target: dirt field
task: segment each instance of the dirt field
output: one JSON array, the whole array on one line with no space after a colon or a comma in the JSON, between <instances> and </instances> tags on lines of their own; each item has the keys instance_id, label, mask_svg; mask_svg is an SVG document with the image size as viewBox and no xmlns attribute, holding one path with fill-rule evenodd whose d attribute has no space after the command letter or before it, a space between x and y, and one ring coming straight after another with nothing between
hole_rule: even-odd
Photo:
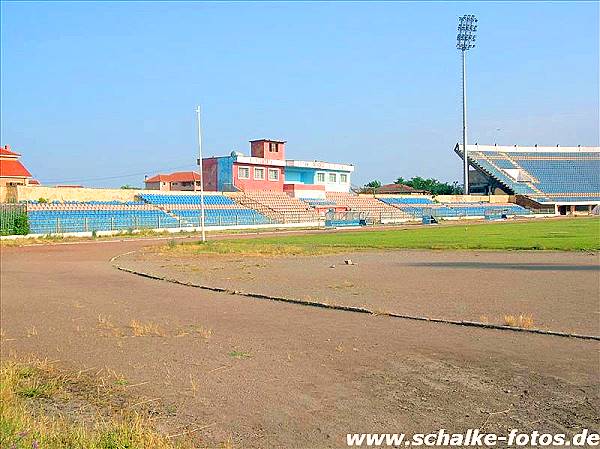
<instances>
[{"instance_id":1,"label":"dirt field","mask_svg":"<svg viewBox=\"0 0 600 449\"><path fill-rule=\"evenodd\" d=\"M72 369L108 368L128 379L132 393L155 400L158 426L170 432L184 423L207 427L193 434L200 445L215 447L230 437L236 447L265 448L282 447L304 448L344 447L347 432L427 432L441 427L458 432L473 427L500 432L509 429L574 432L584 427L599 429L600 369L598 362L598 342L411 321L292 305L206 291L143 278L115 270L108 261L115 255L139 249L149 242L127 242L2 248L2 356L32 354L53 359ZM594 265L594 259L584 254L551 255L505 253L502 257L472 253L488 264L482 269L456 263L469 261L459 253L438 253L426 257L415 254L412 263L398 255L390 259L390 274L396 279L399 263L414 294L403 296L402 306L423 313L438 309L445 314L498 315L507 303L514 312L528 311L545 327L593 332L598 322L597 271L582 267ZM352 255L358 266L341 266L344 255L334 256L336 268L329 268L331 255L323 257L321 269L292 259L277 267L280 277L303 270L327 281L320 294L328 293L333 299L363 302L368 273L378 276L373 283L381 290L382 307L396 307L397 279L385 282L386 272L373 270L374 254ZM494 299L491 310L480 304L475 312L475 291L456 278L457 270L468 279L481 280ZM267 267L245 267L243 282L266 288L257 281ZM438 302L440 284L449 297L466 297L465 304ZM498 279L511 275L510 290L513 294L495 292ZM131 321L155 325L149 335L131 328ZM298 278L289 281L288 288L315 288ZM352 287L343 285L350 269L359 273ZM544 291L531 299L528 294L532 282ZM223 274L236 270L235 264L213 271ZM172 262L154 268L179 271ZM435 287L422 275L434 272ZM546 263L556 264L549 272Z\"/></svg>"},{"instance_id":2,"label":"dirt field","mask_svg":"<svg viewBox=\"0 0 600 449\"><path fill-rule=\"evenodd\" d=\"M232 290L335 304L365 307L376 312L382 311L456 320L471 320L502 324L505 315L531 314L536 328L600 336L600 267L597 254L578 252L537 252L533 251L509 252L473 251L383 251L304 257L248 257L205 254L189 256L150 249L118 258L120 266L169 278ZM349 258L353 265L344 264Z\"/></svg>"}]
</instances>

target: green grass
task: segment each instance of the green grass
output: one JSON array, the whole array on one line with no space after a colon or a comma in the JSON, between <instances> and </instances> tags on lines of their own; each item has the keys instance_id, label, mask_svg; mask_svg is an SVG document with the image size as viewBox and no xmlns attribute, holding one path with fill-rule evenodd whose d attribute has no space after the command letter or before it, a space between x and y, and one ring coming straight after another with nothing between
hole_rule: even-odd
<instances>
[{"instance_id":1,"label":"green grass","mask_svg":"<svg viewBox=\"0 0 600 449\"><path fill-rule=\"evenodd\" d=\"M250 358L252 357L250 353L248 352L234 350L230 352L229 353L228 355L233 358Z\"/></svg>"},{"instance_id":2,"label":"green grass","mask_svg":"<svg viewBox=\"0 0 600 449\"><path fill-rule=\"evenodd\" d=\"M147 418L124 405L126 398L102 379L86 378L78 373L59 371L46 362L32 360L25 362L3 360L0 364L0 448L29 449L33 448L48 449L188 449L194 447L190 439L176 441L158 432ZM77 410L86 410L81 417Z\"/></svg>"},{"instance_id":3,"label":"green grass","mask_svg":"<svg viewBox=\"0 0 600 449\"><path fill-rule=\"evenodd\" d=\"M600 249L600 219L584 217L572 219L539 219L528 221L493 223L470 223L373 231L346 232L240 239L214 240L204 244L198 243L185 243L161 249L169 252L262 255L310 255L370 249L478 249L501 250L561 250L568 251Z\"/></svg>"}]
</instances>

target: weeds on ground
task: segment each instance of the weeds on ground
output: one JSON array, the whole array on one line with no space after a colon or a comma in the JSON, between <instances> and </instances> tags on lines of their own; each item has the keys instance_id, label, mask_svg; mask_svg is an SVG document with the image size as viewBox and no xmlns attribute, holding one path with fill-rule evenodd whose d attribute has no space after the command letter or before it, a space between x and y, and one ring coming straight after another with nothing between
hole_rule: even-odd
<instances>
[{"instance_id":1,"label":"weeds on ground","mask_svg":"<svg viewBox=\"0 0 600 449\"><path fill-rule=\"evenodd\" d=\"M181 337L189 335L199 336L207 340L212 336L212 329L206 328L200 325L192 324L179 329L175 337Z\"/></svg>"},{"instance_id":2,"label":"weeds on ground","mask_svg":"<svg viewBox=\"0 0 600 449\"><path fill-rule=\"evenodd\" d=\"M512 315L508 314L504 316L504 325L514 327L525 328L529 328L533 327L534 320L531 314L526 314Z\"/></svg>"},{"instance_id":3,"label":"weeds on ground","mask_svg":"<svg viewBox=\"0 0 600 449\"><path fill-rule=\"evenodd\" d=\"M158 336L163 337L167 335L162 328L156 323L152 322L142 322L135 320L131 320L129 326L132 331L134 336Z\"/></svg>"},{"instance_id":4,"label":"weeds on ground","mask_svg":"<svg viewBox=\"0 0 600 449\"><path fill-rule=\"evenodd\" d=\"M110 403L114 398L114 394L104 383L96 385L96 380L58 371L49 363L42 361L22 362L3 360L0 366L0 447L20 449L62 449L66 448L89 449L181 449L193 447L190 441L174 441L159 433L139 414L125 408L118 412ZM83 414L79 412L84 409L88 411Z\"/></svg>"},{"instance_id":5,"label":"weeds on ground","mask_svg":"<svg viewBox=\"0 0 600 449\"><path fill-rule=\"evenodd\" d=\"M229 356L235 358L250 358L253 356L248 352L233 350L228 353Z\"/></svg>"}]
</instances>

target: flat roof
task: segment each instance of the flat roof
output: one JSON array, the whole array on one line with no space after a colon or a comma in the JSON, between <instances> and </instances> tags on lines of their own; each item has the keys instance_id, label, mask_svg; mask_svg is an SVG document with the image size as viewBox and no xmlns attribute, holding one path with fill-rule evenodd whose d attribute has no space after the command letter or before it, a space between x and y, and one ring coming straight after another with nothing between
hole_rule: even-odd
<instances>
[{"instance_id":1,"label":"flat roof","mask_svg":"<svg viewBox=\"0 0 600 449\"><path fill-rule=\"evenodd\" d=\"M321 161L286 160L286 166L290 167L303 168L330 170L353 172L354 170L354 166L350 164L337 163L333 163Z\"/></svg>"},{"instance_id":2,"label":"flat roof","mask_svg":"<svg viewBox=\"0 0 600 449\"><path fill-rule=\"evenodd\" d=\"M287 141L274 139L254 139L256 140L252 140L248 141L251 143L256 142L267 141L265 142L283 143L287 143Z\"/></svg>"},{"instance_id":3,"label":"flat roof","mask_svg":"<svg viewBox=\"0 0 600 449\"><path fill-rule=\"evenodd\" d=\"M467 146L468 151L486 151L509 152L567 152L571 152L575 153L580 152L596 152L600 153L600 147L588 146L521 146L517 145L511 146L493 145L469 144ZM458 142L454 148L458 150L462 153L463 145Z\"/></svg>"}]
</instances>

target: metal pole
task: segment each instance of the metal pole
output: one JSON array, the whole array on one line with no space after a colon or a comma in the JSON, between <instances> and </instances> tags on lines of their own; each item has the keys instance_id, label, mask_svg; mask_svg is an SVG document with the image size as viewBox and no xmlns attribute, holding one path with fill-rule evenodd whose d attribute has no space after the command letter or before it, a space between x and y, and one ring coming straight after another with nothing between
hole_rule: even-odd
<instances>
[{"instance_id":1,"label":"metal pole","mask_svg":"<svg viewBox=\"0 0 600 449\"><path fill-rule=\"evenodd\" d=\"M202 146L201 123L200 110L200 106L197 106L196 110L197 120L198 142L198 151L199 159L198 161L200 177L201 220L201 238L202 242L206 242L205 227L204 188L203 183L203 169ZM194 189L195 187L195 179L194 181Z\"/></svg>"},{"instance_id":2,"label":"metal pole","mask_svg":"<svg viewBox=\"0 0 600 449\"><path fill-rule=\"evenodd\" d=\"M463 194L468 196L469 192L469 167L467 145L467 107L466 84L466 51L462 49L462 82L463 104L463 154L464 186L464 190Z\"/></svg>"}]
</instances>

